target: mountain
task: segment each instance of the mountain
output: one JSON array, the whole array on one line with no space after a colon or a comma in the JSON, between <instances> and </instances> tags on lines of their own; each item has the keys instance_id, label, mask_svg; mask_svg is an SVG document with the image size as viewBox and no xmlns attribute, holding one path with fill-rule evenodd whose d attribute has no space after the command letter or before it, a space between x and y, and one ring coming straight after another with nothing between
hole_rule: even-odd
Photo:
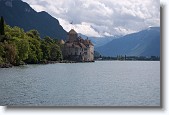
<instances>
[{"instance_id":1,"label":"mountain","mask_svg":"<svg viewBox=\"0 0 169 115\"><path fill-rule=\"evenodd\" d=\"M104 56L115 56L119 55L136 56L160 56L160 27L151 27L147 29L136 33L131 34L121 37L117 39L114 39L110 42L102 46L95 49L97 51L103 55Z\"/></svg>"},{"instance_id":2,"label":"mountain","mask_svg":"<svg viewBox=\"0 0 169 115\"><path fill-rule=\"evenodd\" d=\"M88 37L80 33L77 34L83 38L83 39L87 39L87 38L93 42L91 43L93 43L95 48L102 46L111 41L114 39L118 38L120 36L111 36L97 37Z\"/></svg>"},{"instance_id":3,"label":"mountain","mask_svg":"<svg viewBox=\"0 0 169 115\"><path fill-rule=\"evenodd\" d=\"M37 12L29 6L30 5L20 0L0 0L0 16L3 16L5 20L5 22L9 25L13 27L14 26L18 26L22 28L26 31L28 31L32 29L35 29L39 31L41 37L49 36L53 38L66 39L67 35L67 33L62 27L59 23L59 21L47 13L43 11L41 12Z\"/></svg>"},{"instance_id":4,"label":"mountain","mask_svg":"<svg viewBox=\"0 0 169 115\"><path fill-rule=\"evenodd\" d=\"M118 36L106 36L102 37L89 37L89 38L93 43L95 45L95 49L96 48L100 47L108 43L113 40L118 38Z\"/></svg>"}]
</instances>

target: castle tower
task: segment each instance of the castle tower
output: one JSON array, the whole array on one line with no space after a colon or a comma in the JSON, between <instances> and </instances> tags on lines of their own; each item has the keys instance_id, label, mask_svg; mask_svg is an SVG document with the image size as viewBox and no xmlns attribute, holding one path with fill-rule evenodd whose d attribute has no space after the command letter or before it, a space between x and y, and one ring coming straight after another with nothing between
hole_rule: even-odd
<instances>
[{"instance_id":1,"label":"castle tower","mask_svg":"<svg viewBox=\"0 0 169 115\"><path fill-rule=\"evenodd\" d=\"M68 33L68 41L71 42L72 42L78 39L78 35L76 31L73 29L71 29Z\"/></svg>"}]
</instances>

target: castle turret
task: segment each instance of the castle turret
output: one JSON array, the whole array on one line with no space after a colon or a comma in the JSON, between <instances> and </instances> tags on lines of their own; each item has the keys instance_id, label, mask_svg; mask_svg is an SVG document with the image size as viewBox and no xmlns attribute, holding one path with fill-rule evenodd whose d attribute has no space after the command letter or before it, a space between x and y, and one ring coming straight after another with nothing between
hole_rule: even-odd
<instances>
[{"instance_id":1,"label":"castle turret","mask_svg":"<svg viewBox=\"0 0 169 115\"><path fill-rule=\"evenodd\" d=\"M68 33L68 41L71 42L72 42L78 39L78 35L76 31L73 29L71 29Z\"/></svg>"}]
</instances>

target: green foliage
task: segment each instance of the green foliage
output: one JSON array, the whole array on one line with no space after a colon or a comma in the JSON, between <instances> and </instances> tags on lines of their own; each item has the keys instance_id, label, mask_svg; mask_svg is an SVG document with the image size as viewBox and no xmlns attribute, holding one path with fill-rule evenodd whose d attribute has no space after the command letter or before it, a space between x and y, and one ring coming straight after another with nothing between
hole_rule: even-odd
<instances>
[{"instance_id":1,"label":"green foliage","mask_svg":"<svg viewBox=\"0 0 169 115\"><path fill-rule=\"evenodd\" d=\"M1 64L5 61L3 59L5 55L4 46L1 42L0 44L0 64Z\"/></svg>"},{"instance_id":2,"label":"green foliage","mask_svg":"<svg viewBox=\"0 0 169 115\"><path fill-rule=\"evenodd\" d=\"M36 30L31 30L26 33L27 35L28 36L35 39L40 40L40 35L38 31Z\"/></svg>"},{"instance_id":3,"label":"green foliage","mask_svg":"<svg viewBox=\"0 0 169 115\"><path fill-rule=\"evenodd\" d=\"M36 52L36 46L31 43L30 44L30 49L28 53L28 59L25 61L28 63L38 63L38 60Z\"/></svg>"},{"instance_id":4,"label":"green foliage","mask_svg":"<svg viewBox=\"0 0 169 115\"><path fill-rule=\"evenodd\" d=\"M51 60L54 61L58 61L62 60L62 56L60 48L57 44L53 44L52 46L51 44L51 52L50 50L51 54L50 52L51 58Z\"/></svg>"},{"instance_id":5,"label":"green foliage","mask_svg":"<svg viewBox=\"0 0 169 115\"><path fill-rule=\"evenodd\" d=\"M20 28L15 26L12 30L11 28L10 35L13 37L24 38L24 34L25 34L23 29Z\"/></svg>"},{"instance_id":6,"label":"green foliage","mask_svg":"<svg viewBox=\"0 0 169 115\"><path fill-rule=\"evenodd\" d=\"M36 39L32 38L30 39L29 40L29 46L30 50L29 48L28 58L26 62L29 63L37 63L42 60L43 53L42 52L41 47L40 49L41 43L41 42Z\"/></svg>"},{"instance_id":7,"label":"green foliage","mask_svg":"<svg viewBox=\"0 0 169 115\"><path fill-rule=\"evenodd\" d=\"M50 59L50 46L47 42L43 41L42 40L41 47L43 55L43 59L48 60Z\"/></svg>"},{"instance_id":8,"label":"green foliage","mask_svg":"<svg viewBox=\"0 0 169 115\"><path fill-rule=\"evenodd\" d=\"M8 63L15 65L16 61L17 51L16 53L16 48L14 44L5 43L4 45L5 57L5 62Z\"/></svg>"},{"instance_id":9,"label":"green foliage","mask_svg":"<svg viewBox=\"0 0 169 115\"><path fill-rule=\"evenodd\" d=\"M44 41L49 44L53 44L54 42L54 40L47 36L47 37L44 38Z\"/></svg>"},{"instance_id":10,"label":"green foliage","mask_svg":"<svg viewBox=\"0 0 169 115\"><path fill-rule=\"evenodd\" d=\"M25 60L28 59L29 45L28 41L23 39L24 40L20 40L16 43L17 47L17 64L21 63L20 62Z\"/></svg>"},{"instance_id":11,"label":"green foliage","mask_svg":"<svg viewBox=\"0 0 169 115\"><path fill-rule=\"evenodd\" d=\"M24 30L18 27L13 27L13 28L7 25L5 25L5 35L2 36L1 34L0 39L0 64L5 63L9 63L15 65L19 65L22 63L30 63L32 64L39 63L44 60L49 61L57 61L62 60L62 53L58 44L57 40L53 40L53 39L49 37L45 37L44 39L41 39L38 31L36 30L31 30L25 33Z\"/></svg>"}]
</instances>

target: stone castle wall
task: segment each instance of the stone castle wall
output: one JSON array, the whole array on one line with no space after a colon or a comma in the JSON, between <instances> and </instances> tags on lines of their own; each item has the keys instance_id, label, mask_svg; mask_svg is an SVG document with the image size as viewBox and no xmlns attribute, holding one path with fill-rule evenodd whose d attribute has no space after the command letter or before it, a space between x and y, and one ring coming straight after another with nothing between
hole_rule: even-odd
<instances>
[{"instance_id":1,"label":"stone castle wall","mask_svg":"<svg viewBox=\"0 0 169 115\"><path fill-rule=\"evenodd\" d=\"M64 59L66 59L74 61L94 61L94 47L90 41L89 40L85 40L81 38L80 40L78 37L78 35L73 29L68 33L68 37L67 42L65 42L63 49L63 55Z\"/></svg>"}]
</instances>

